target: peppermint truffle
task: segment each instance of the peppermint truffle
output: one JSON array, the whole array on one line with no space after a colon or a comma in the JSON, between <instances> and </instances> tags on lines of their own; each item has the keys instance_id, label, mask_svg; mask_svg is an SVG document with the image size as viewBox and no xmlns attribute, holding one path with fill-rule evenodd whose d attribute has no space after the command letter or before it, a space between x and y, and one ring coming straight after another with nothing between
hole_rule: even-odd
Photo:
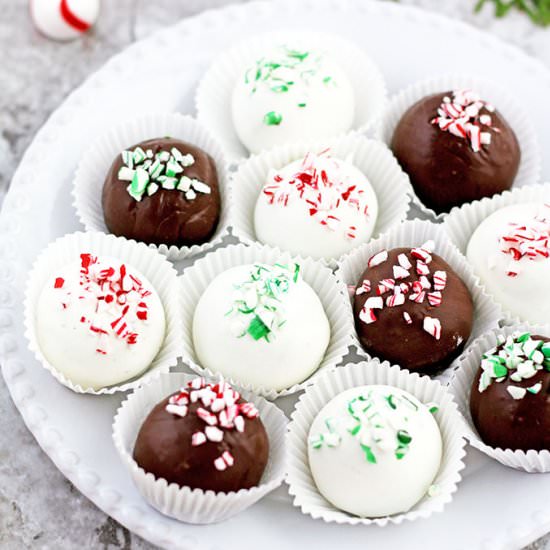
<instances>
[{"instance_id":1,"label":"peppermint truffle","mask_svg":"<svg viewBox=\"0 0 550 550\"><path fill-rule=\"evenodd\" d=\"M315 292L301 277L299 264L256 264L231 268L217 276L209 285L199 300L194 314L193 327L194 347L199 364L213 372L240 383L254 387L280 391L305 380L318 368L323 358L330 339L330 326L321 302Z\"/></svg>"},{"instance_id":2,"label":"peppermint truffle","mask_svg":"<svg viewBox=\"0 0 550 550\"><path fill-rule=\"evenodd\" d=\"M397 248L390 250L381 250L369 259L367 267L359 279L356 288L353 306L356 330L362 346L368 353L410 370L434 371L447 366L462 350L471 333L473 322L473 302L467 287L447 263L435 253L433 241L429 241L417 248Z\"/></svg>"},{"instance_id":3,"label":"peppermint truffle","mask_svg":"<svg viewBox=\"0 0 550 550\"><path fill-rule=\"evenodd\" d=\"M496 347L487 351L483 356L480 367L472 385L470 407L473 422L481 438L487 445L504 449L523 450L550 450L550 338L518 332L507 337L499 335Z\"/></svg>"},{"instance_id":4,"label":"peppermint truffle","mask_svg":"<svg viewBox=\"0 0 550 550\"><path fill-rule=\"evenodd\" d=\"M442 457L442 440L439 427L431 413L438 409L434 404L424 405L413 395L397 388L383 385L368 385L347 390L333 398L316 416L309 431L308 446L309 464L314 481L321 494L338 509L357 516L375 518L407 512L427 494L440 468Z\"/></svg>"},{"instance_id":5,"label":"peppermint truffle","mask_svg":"<svg viewBox=\"0 0 550 550\"><path fill-rule=\"evenodd\" d=\"M125 382L139 375L149 367L162 346L165 335L165 313L157 292L145 276L131 266L115 258L107 257L98 257L88 253L82 253L79 261L59 268L46 283L38 299L35 316L37 339L43 355L52 366L74 384L79 385L84 389L97 389Z\"/></svg>"},{"instance_id":6,"label":"peppermint truffle","mask_svg":"<svg viewBox=\"0 0 550 550\"><path fill-rule=\"evenodd\" d=\"M124 151L114 160L104 183L102 199L105 223L111 233L151 244L172 246L189 246L207 242L215 232L220 216L220 197L217 170L214 160L203 150L189 143L168 137L144 141Z\"/></svg>"},{"instance_id":7,"label":"peppermint truffle","mask_svg":"<svg viewBox=\"0 0 550 550\"><path fill-rule=\"evenodd\" d=\"M259 484L268 461L269 449L268 436L254 404L243 400L238 392L225 382L207 383L203 378L196 378L179 391L166 398L156 405L146 418L137 436L133 456L139 466L156 477L183 487L227 493L251 488Z\"/></svg>"},{"instance_id":8,"label":"peppermint truffle","mask_svg":"<svg viewBox=\"0 0 550 550\"><path fill-rule=\"evenodd\" d=\"M347 75L327 53L291 45L279 45L259 55L253 63L243 69L234 87L232 98L232 115L234 127L239 139L249 151L254 153L290 142L319 140L343 133L350 129L354 119L355 101L353 88Z\"/></svg>"},{"instance_id":9,"label":"peppermint truffle","mask_svg":"<svg viewBox=\"0 0 550 550\"><path fill-rule=\"evenodd\" d=\"M297 160L281 169L271 171L257 201L254 215L256 235L259 241L297 254L319 258L337 258L360 244L369 240L374 229L378 213L378 202L374 191L366 176L352 164L334 157L327 150L319 154L309 153L302 159Z\"/></svg>"},{"instance_id":10,"label":"peppermint truffle","mask_svg":"<svg viewBox=\"0 0 550 550\"><path fill-rule=\"evenodd\" d=\"M528 203L508 206L495 212L482 221L471 237L467 249L467 257L488 292L513 315L519 316L522 320L534 323L547 323L550 318L550 206L539 203Z\"/></svg>"},{"instance_id":11,"label":"peppermint truffle","mask_svg":"<svg viewBox=\"0 0 550 550\"><path fill-rule=\"evenodd\" d=\"M407 110L399 122L392 137L391 148L410 179L416 193L423 204L439 213L448 212L452 207L501 192L511 187L518 171L521 155L520 148L513 130L499 112L476 93L469 90L455 90L424 97Z\"/></svg>"}]
</instances>

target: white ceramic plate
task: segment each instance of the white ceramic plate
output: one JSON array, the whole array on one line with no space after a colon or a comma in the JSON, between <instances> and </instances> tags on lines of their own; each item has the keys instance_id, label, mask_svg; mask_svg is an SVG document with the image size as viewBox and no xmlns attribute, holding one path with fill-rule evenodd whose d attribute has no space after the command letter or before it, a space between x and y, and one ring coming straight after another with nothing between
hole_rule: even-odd
<instances>
[{"instance_id":1,"label":"white ceramic plate","mask_svg":"<svg viewBox=\"0 0 550 550\"><path fill-rule=\"evenodd\" d=\"M158 514L143 502L119 460L111 440L111 422L121 396L100 397L72 394L39 365L27 349L22 327L22 290L33 259L50 240L79 228L71 203L71 178L80 156L92 138L104 131L112 124L148 110L192 112L194 89L201 75L217 53L252 32L290 28L311 28L339 33L365 47L384 72L391 92L416 80L440 73L465 72L491 78L518 95L535 123L543 149L550 149L550 105L548 98L550 75L540 64L508 45L459 23L393 3L372 3L365 0L283 0L272 3L251 3L206 13L158 33L115 57L66 100L37 135L17 171L0 218L0 359L3 373L16 405L39 443L69 480L100 508L143 537L161 546L196 550L225 549L314 548L318 550L373 548L426 549L518 548L550 530L550 475L531 475L510 470L470 449L465 477L452 503L439 515L412 523L381 528L329 525L302 515L291 503L285 487L278 490L246 512L225 523L204 527L187 526ZM550 154L543 159L543 176L550 177ZM289 411L294 400L286 398L281 404Z\"/></svg>"}]
</instances>

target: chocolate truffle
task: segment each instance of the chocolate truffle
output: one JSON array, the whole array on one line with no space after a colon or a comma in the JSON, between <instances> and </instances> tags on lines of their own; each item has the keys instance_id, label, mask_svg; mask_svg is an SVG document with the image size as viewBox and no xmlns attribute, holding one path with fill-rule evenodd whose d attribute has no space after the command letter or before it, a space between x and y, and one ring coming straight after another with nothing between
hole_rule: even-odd
<instances>
[{"instance_id":1,"label":"chocolate truffle","mask_svg":"<svg viewBox=\"0 0 550 550\"><path fill-rule=\"evenodd\" d=\"M349 389L333 398L316 416L309 431L308 446L308 456L311 473L320 493L336 507L348 513L363 517L380 517L407 512L427 494L440 468L442 456L442 440L439 427L431 412L438 409L434 404L424 405L415 396L398 388L384 385L369 385Z\"/></svg>"},{"instance_id":2,"label":"chocolate truffle","mask_svg":"<svg viewBox=\"0 0 550 550\"><path fill-rule=\"evenodd\" d=\"M507 337L499 335L496 347L486 352L483 356L480 367L472 386L470 401L470 408L473 422L482 440L491 447L526 451L531 450L550 450L550 338L518 332Z\"/></svg>"},{"instance_id":3,"label":"chocolate truffle","mask_svg":"<svg viewBox=\"0 0 550 550\"><path fill-rule=\"evenodd\" d=\"M548 323L550 315L550 206L539 203L527 203L508 206L498 210L483 220L472 235L467 248L467 257L488 293L514 315L519 316L522 320L533 323Z\"/></svg>"},{"instance_id":4,"label":"chocolate truffle","mask_svg":"<svg viewBox=\"0 0 550 550\"><path fill-rule=\"evenodd\" d=\"M434 243L430 241L417 248L398 248L388 251L383 249L369 259L367 268L358 280L353 305L356 329L362 346L368 353L410 370L433 371L446 366L460 353L471 332L473 323L473 302L467 287L447 263L434 252Z\"/></svg>"},{"instance_id":5,"label":"chocolate truffle","mask_svg":"<svg viewBox=\"0 0 550 550\"><path fill-rule=\"evenodd\" d=\"M59 268L52 275L44 287L38 299L35 317L37 338L43 355L51 365L73 383L85 388L98 389L124 382L140 374L148 368L162 346L165 335L165 313L157 292L148 280L139 272L126 263L111 257L98 257L88 253L81 253L80 261Z\"/></svg>"},{"instance_id":6,"label":"chocolate truffle","mask_svg":"<svg viewBox=\"0 0 550 550\"><path fill-rule=\"evenodd\" d=\"M139 466L156 477L183 487L227 493L251 488L259 484L268 461L269 449L268 436L254 404L243 400L238 392L225 382L208 383L202 378L196 378L179 391L166 398L156 405L146 418L137 436L133 456Z\"/></svg>"},{"instance_id":7,"label":"chocolate truffle","mask_svg":"<svg viewBox=\"0 0 550 550\"><path fill-rule=\"evenodd\" d=\"M482 100L478 94L468 90L455 90L429 96L420 100L407 110L399 122L392 137L391 148L404 170L409 176L417 196L428 207L439 213L448 212L452 207L501 192L511 188L518 170L521 156L519 145L513 130L499 112L490 104Z\"/></svg>"},{"instance_id":8,"label":"chocolate truffle","mask_svg":"<svg viewBox=\"0 0 550 550\"><path fill-rule=\"evenodd\" d=\"M193 342L198 361L204 367L227 378L257 388L279 391L301 382L309 377L320 365L330 340L330 326L322 304L316 293L302 278L299 264L276 264L272 265L258 263L234 267L218 275L209 285L198 302L193 318Z\"/></svg>"},{"instance_id":9,"label":"chocolate truffle","mask_svg":"<svg viewBox=\"0 0 550 550\"><path fill-rule=\"evenodd\" d=\"M259 54L256 60L242 70L233 90L232 101L232 117L235 130L241 142L253 154L289 142L320 140L344 133L350 129L354 121L355 102L354 91L347 75L328 53L293 44L289 45L279 45Z\"/></svg>"},{"instance_id":10,"label":"chocolate truffle","mask_svg":"<svg viewBox=\"0 0 550 550\"><path fill-rule=\"evenodd\" d=\"M297 254L319 258L337 258L360 244L369 240L374 229L378 213L378 203L374 190L364 174L349 162L332 157L328 149L319 154L309 153L302 159L297 160L277 171L272 170L257 200L254 216L256 234L259 241Z\"/></svg>"},{"instance_id":11,"label":"chocolate truffle","mask_svg":"<svg viewBox=\"0 0 550 550\"><path fill-rule=\"evenodd\" d=\"M151 244L172 246L189 246L206 242L211 238L216 229L220 214L220 196L215 162L206 152L191 144L168 137L144 141L124 151L114 160L104 183L102 199L105 223L111 233Z\"/></svg>"}]
</instances>

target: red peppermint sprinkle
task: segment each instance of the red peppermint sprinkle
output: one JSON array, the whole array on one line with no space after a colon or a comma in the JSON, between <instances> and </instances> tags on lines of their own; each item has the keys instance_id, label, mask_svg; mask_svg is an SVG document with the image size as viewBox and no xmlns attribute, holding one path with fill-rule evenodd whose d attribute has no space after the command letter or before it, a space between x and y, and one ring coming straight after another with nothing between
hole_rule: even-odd
<instances>
[{"instance_id":1,"label":"red peppermint sprinkle","mask_svg":"<svg viewBox=\"0 0 550 550\"><path fill-rule=\"evenodd\" d=\"M439 126L440 130L449 132L459 138L468 140L471 148L474 152L479 152L482 145L489 145L491 141L491 132L492 118L488 113L481 113L482 109L490 112L494 111L494 107L481 99L479 95L470 90L457 90L452 92L452 97L445 96L437 112L437 116L431 120L431 123ZM493 128L495 132L499 129Z\"/></svg>"},{"instance_id":2,"label":"red peppermint sprinkle","mask_svg":"<svg viewBox=\"0 0 550 550\"><path fill-rule=\"evenodd\" d=\"M442 295L440 291L435 291L433 292L429 292L427 295L429 304L432 306L437 307L441 305L442 301Z\"/></svg>"},{"instance_id":3,"label":"red peppermint sprinkle","mask_svg":"<svg viewBox=\"0 0 550 550\"><path fill-rule=\"evenodd\" d=\"M370 292L371 288L371 284L369 280L365 279L362 283L361 286L356 289L355 292L356 295L361 295L361 294Z\"/></svg>"},{"instance_id":4,"label":"red peppermint sprinkle","mask_svg":"<svg viewBox=\"0 0 550 550\"><path fill-rule=\"evenodd\" d=\"M407 312L403 312L403 316L406 323L407 324L412 324L412 319L409 313Z\"/></svg>"},{"instance_id":5,"label":"red peppermint sprinkle","mask_svg":"<svg viewBox=\"0 0 550 550\"><path fill-rule=\"evenodd\" d=\"M388 258L388 254L387 250L383 250L374 255L369 258L368 263L368 267L370 268L375 267L381 264L387 260Z\"/></svg>"},{"instance_id":6,"label":"red peppermint sprinkle","mask_svg":"<svg viewBox=\"0 0 550 550\"><path fill-rule=\"evenodd\" d=\"M440 291L444 290L447 282L447 274L445 271L437 270L434 274L433 278L434 284L434 290L439 291Z\"/></svg>"},{"instance_id":7,"label":"red peppermint sprinkle","mask_svg":"<svg viewBox=\"0 0 550 550\"><path fill-rule=\"evenodd\" d=\"M439 340L441 336L441 324L439 319L430 317L425 315L423 322L423 329L427 332L437 340Z\"/></svg>"},{"instance_id":8,"label":"red peppermint sprinkle","mask_svg":"<svg viewBox=\"0 0 550 550\"><path fill-rule=\"evenodd\" d=\"M263 194L267 196L269 204L277 204L285 207L294 199L301 200L307 204L309 215L315 218L317 222L333 231L337 231L342 225L342 221L336 212L342 204L346 204L364 215L368 215L369 205L366 200L365 192L354 183L345 179L340 160L330 157L330 150L326 149L318 154L307 153L297 171L287 176L281 173L272 173L270 176L271 182L263 188ZM343 228L344 234L350 239L356 239L357 226L352 225Z\"/></svg>"},{"instance_id":9,"label":"red peppermint sprinkle","mask_svg":"<svg viewBox=\"0 0 550 550\"><path fill-rule=\"evenodd\" d=\"M55 278L54 287L56 289L62 288L65 282L63 278L59 277Z\"/></svg>"}]
</instances>

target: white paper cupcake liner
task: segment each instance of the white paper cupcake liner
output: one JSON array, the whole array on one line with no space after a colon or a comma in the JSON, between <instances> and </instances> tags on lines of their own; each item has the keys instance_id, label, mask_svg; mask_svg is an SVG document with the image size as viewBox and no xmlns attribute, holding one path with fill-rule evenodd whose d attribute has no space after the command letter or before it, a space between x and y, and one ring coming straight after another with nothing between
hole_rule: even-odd
<instances>
[{"instance_id":1,"label":"white paper cupcake liner","mask_svg":"<svg viewBox=\"0 0 550 550\"><path fill-rule=\"evenodd\" d=\"M228 165L223 151L220 145L201 124L192 117L178 114L165 113L163 114L147 114L121 124L115 127L95 141L91 147L83 156L76 171L73 186L74 205L79 220L87 231L98 231L109 233L105 223L102 202L102 190L106 176L115 158L124 150L144 140L167 136L179 139L197 146L207 152L216 163L221 202L220 217L216 231L208 242L198 245L186 246L148 245L168 257L169 260L175 261L194 256L211 248L220 243L227 232L230 217L228 195Z\"/></svg>"},{"instance_id":2,"label":"white paper cupcake liner","mask_svg":"<svg viewBox=\"0 0 550 550\"><path fill-rule=\"evenodd\" d=\"M373 128L378 122L385 107L387 94L385 82L379 69L362 49L343 38L330 34L306 31L290 31L288 32L266 33L254 36L248 39L218 58L203 77L197 90L196 103L198 119L220 140L230 160L235 161L247 157L249 153L239 140L233 126L231 111L231 100L233 89L242 70L260 54L268 48L298 38L311 44L313 48L317 48L330 53L338 64L346 73L354 90L356 109L353 130L363 132Z\"/></svg>"},{"instance_id":3,"label":"white paper cupcake liner","mask_svg":"<svg viewBox=\"0 0 550 550\"><path fill-rule=\"evenodd\" d=\"M36 358L60 383L76 392L97 395L112 394L132 389L153 380L176 364L181 350L181 310L179 300L177 273L170 263L162 256L142 243L137 243L121 237L94 232L84 233L78 232L66 235L49 244L35 261L27 282L24 306L25 334L29 342L29 346ZM74 383L52 365L42 353L38 340L35 313L37 303L45 284L59 267L78 261L81 253L91 253L95 255L115 257L122 260L142 273L157 291L164 309L166 322L165 338L161 348L147 371L135 378L123 383L98 389L86 388Z\"/></svg>"},{"instance_id":4,"label":"white paper cupcake liner","mask_svg":"<svg viewBox=\"0 0 550 550\"><path fill-rule=\"evenodd\" d=\"M497 336L501 334L506 337L518 331L550 337L550 324L541 325L517 324L500 329L489 331L477 338L463 356L459 358L458 365L453 374L449 389L457 402L458 408L464 419L465 429L465 435L470 445L506 466L532 473L550 472L550 450L537 451L533 450L526 451L490 447L482 441L473 423L470 411L470 403L471 387L481 363L482 355L490 349L497 346Z\"/></svg>"},{"instance_id":5,"label":"white paper cupcake liner","mask_svg":"<svg viewBox=\"0 0 550 550\"><path fill-rule=\"evenodd\" d=\"M375 192L378 202L378 216L372 237L375 238L386 232L392 227L406 219L409 208L410 198L408 194L410 184L407 176L401 169L394 156L383 143L353 134L319 143L287 145L275 148L270 151L254 156L242 163L230 179L230 200L233 217L233 233L244 242L253 242L257 240L254 225L254 215L255 205L271 169L279 169L296 160L303 158L309 152L319 152L329 148L332 156L336 158L345 159L351 155L353 164L367 177ZM328 261L338 258L323 258Z\"/></svg>"},{"instance_id":6,"label":"white paper cupcake liner","mask_svg":"<svg viewBox=\"0 0 550 550\"><path fill-rule=\"evenodd\" d=\"M441 226L427 221L411 220L393 228L390 232L377 239L358 248L343 258L336 275L341 280L349 287L355 287L360 276L366 268L369 258L378 251L385 249L389 250L398 247L409 247L420 246L428 240L433 240L435 244L434 252L445 260L462 280L471 294L474 306L474 321L471 335L465 345L465 350L475 338L488 330L498 327L499 321L502 317L502 310L483 290L467 262L447 236ZM354 328L353 332L354 344L357 348L359 354L371 358L370 354L362 348ZM445 384L450 378L452 368L447 368L436 377Z\"/></svg>"},{"instance_id":7,"label":"white paper cupcake liner","mask_svg":"<svg viewBox=\"0 0 550 550\"><path fill-rule=\"evenodd\" d=\"M466 255L468 244L473 234L477 228L485 219L498 210L510 205L534 202L543 204L550 203L550 183L545 183L518 188L487 198L464 205L459 208L454 208L445 219L443 227L449 237L456 245L462 254ZM520 318L502 305L505 323L518 323L523 322ZM480 280L480 285L484 288L484 283Z\"/></svg>"},{"instance_id":8,"label":"white paper cupcake liner","mask_svg":"<svg viewBox=\"0 0 550 550\"><path fill-rule=\"evenodd\" d=\"M463 436L463 424L451 394L440 383L425 376L410 373L375 359L337 369L319 378L301 397L291 418L287 436L289 455L286 480L294 505L313 518L341 524L386 526L428 517L434 513L442 511L445 505L451 501L461 479L461 472L464 467L465 443ZM307 445L309 429L317 414L332 398L350 388L373 384L390 385L409 392L424 403L436 403L440 408L434 415L441 432L443 444L442 463L433 484L435 489L434 496L427 495L408 512L380 518L361 518L339 510L327 501L318 491L309 468Z\"/></svg>"},{"instance_id":9,"label":"white paper cupcake liner","mask_svg":"<svg viewBox=\"0 0 550 550\"><path fill-rule=\"evenodd\" d=\"M541 150L537 139L535 130L529 118L518 103L504 90L492 82L474 76L458 75L445 75L421 81L406 88L392 97L388 103L377 132L377 137L389 146L396 127L406 110L423 97L436 93L461 88L471 89L480 93L484 100L491 102L507 121L516 134L521 150L521 157L519 169L513 184L515 188L538 183L541 170ZM434 210L423 204L414 191L411 184L412 197L415 204L428 216L433 219L441 220L445 218L446 213L437 214Z\"/></svg>"},{"instance_id":10,"label":"white paper cupcake liner","mask_svg":"<svg viewBox=\"0 0 550 550\"><path fill-rule=\"evenodd\" d=\"M133 448L140 428L146 417L155 405L172 393L178 390L195 377L190 375L179 373L161 374L158 379L134 392L123 402L114 419L113 428L113 440L122 462L129 471L137 488L145 500L153 507L162 513L184 522L196 524L206 524L224 521L248 508L264 496L281 485L285 475L286 453L285 433L288 422L283 412L274 405L262 398L246 392L241 393L243 398L254 403L258 409L269 439L269 456L267 465L259 485L250 489L242 489L237 492L219 493L186 487L181 487L174 483L168 484L166 480L145 472L133 458Z\"/></svg>"},{"instance_id":11,"label":"white paper cupcake liner","mask_svg":"<svg viewBox=\"0 0 550 550\"><path fill-rule=\"evenodd\" d=\"M258 262L270 264L278 262L295 262L300 264L303 280L310 285L319 297L329 321L331 334L329 344L317 371L304 381L281 391L263 387L257 387L240 380L230 380L231 383L270 399L292 394L305 388L322 372L336 366L347 353L352 342L353 320L347 304L347 293L345 287L338 282L329 268L313 260L291 255L278 249L258 244L251 245L237 244L212 251L185 270L180 278L183 309L183 360L194 371L201 375L216 376L215 373L201 365L195 353L193 342L193 318L198 301L208 286L216 276L233 267Z\"/></svg>"}]
</instances>

